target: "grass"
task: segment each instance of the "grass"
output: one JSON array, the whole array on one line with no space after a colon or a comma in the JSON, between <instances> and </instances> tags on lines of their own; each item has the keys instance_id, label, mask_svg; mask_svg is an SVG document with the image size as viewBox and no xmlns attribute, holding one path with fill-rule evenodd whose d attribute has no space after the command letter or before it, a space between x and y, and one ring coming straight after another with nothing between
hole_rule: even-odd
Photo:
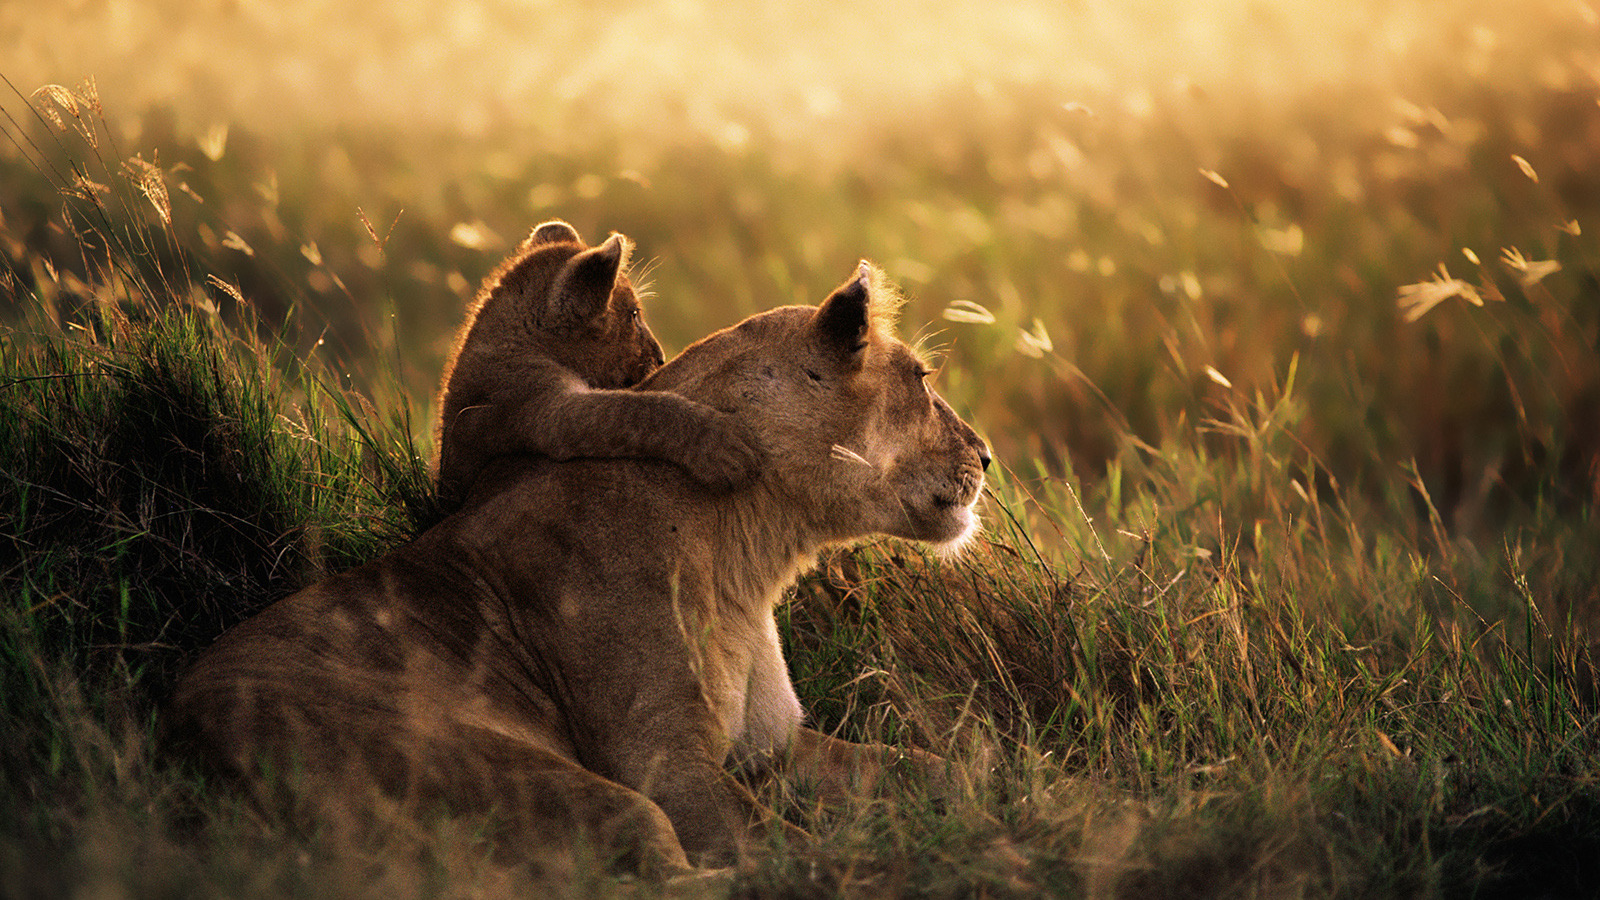
<instances>
[{"instance_id":1,"label":"grass","mask_svg":"<svg viewBox=\"0 0 1600 900\"><path fill-rule=\"evenodd\" d=\"M983 539L956 561L887 541L830 554L781 612L792 673L805 705L825 730L929 747L953 760L957 795L936 804L914 780L832 809L781 783L757 786L818 842L774 852L733 887L747 896L1579 896L1600 890L1600 709L1593 648L1600 617L1598 254L1594 91L1573 80L1416 88L1415 103L1350 95L1252 117L1184 92L1153 96L1150 116L1120 115L1112 98L1088 98L1089 118L1040 86L946 97L930 120L894 122L847 154L807 156L756 126L744 142L668 142L649 150L601 138L529 154L525 166L479 166L484 146L377 133L282 145L235 129L221 150L151 116L128 148L87 89L34 98L60 122L30 122L17 102L0 162L0 280L11 299L0 357L0 894L8 896L404 896L641 893L586 866L554 887L491 871L474 857L470 830L447 823L353 847L282 829L157 751L158 706L183 658L267 601L399 542L432 522L423 464L429 396L465 290L532 221L559 213L591 237L617 227L657 257L651 320L669 348L762 307L817 299L867 254L907 288L906 326L944 349L938 387L996 446ZM1440 301L1408 322L1400 296Z\"/></svg>"}]
</instances>

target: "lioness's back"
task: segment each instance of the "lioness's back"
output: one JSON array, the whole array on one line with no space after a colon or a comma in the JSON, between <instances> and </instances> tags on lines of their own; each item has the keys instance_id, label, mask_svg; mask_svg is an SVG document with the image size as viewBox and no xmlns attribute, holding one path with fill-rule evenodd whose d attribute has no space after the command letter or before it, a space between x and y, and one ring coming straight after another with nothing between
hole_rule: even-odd
<instances>
[{"instance_id":1,"label":"lioness's back","mask_svg":"<svg viewBox=\"0 0 1600 900\"><path fill-rule=\"evenodd\" d=\"M569 615L576 597L609 597L613 581L666 578L668 558L683 551L683 517L703 490L674 465L644 460L581 460L561 463L525 455L496 459L462 509L409 545L285 598L223 635L189 667L172 701L177 732L189 732L231 769L249 770L253 753L277 759L311 735L341 733L386 739L409 721L428 718L405 704L405 694L488 693L491 707L513 720L526 693L509 684L530 674L525 664L538 652L538 635L514 634L502 612L508 605ZM531 545L549 549L543 554L518 551Z\"/></svg>"}]
</instances>

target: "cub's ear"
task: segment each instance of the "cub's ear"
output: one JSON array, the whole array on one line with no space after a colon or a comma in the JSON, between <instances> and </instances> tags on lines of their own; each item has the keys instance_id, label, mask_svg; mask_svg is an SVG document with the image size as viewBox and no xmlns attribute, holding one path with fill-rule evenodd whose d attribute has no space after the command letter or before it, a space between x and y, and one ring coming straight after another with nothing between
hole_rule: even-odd
<instances>
[{"instance_id":1,"label":"cub's ear","mask_svg":"<svg viewBox=\"0 0 1600 900\"><path fill-rule=\"evenodd\" d=\"M538 225L531 233L527 241L528 246L537 246L556 243L573 243L582 244L581 238L576 230L570 224L558 219L554 219Z\"/></svg>"},{"instance_id":2,"label":"cub's ear","mask_svg":"<svg viewBox=\"0 0 1600 900\"><path fill-rule=\"evenodd\" d=\"M854 277L834 291L820 307L813 318L813 328L822 347L834 353L850 368L860 367L864 359L870 325L870 288L873 270L868 262L862 260Z\"/></svg>"},{"instance_id":3,"label":"cub's ear","mask_svg":"<svg viewBox=\"0 0 1600 900\"><path fill-rule=\"evenodd\" d=\"M551 308L559 320L574 324L589 321L605 313L628 248L623 235L613 233L601 246L581 252L568 261L558 274L551 290Z\"/></svg>"}]
</instances>

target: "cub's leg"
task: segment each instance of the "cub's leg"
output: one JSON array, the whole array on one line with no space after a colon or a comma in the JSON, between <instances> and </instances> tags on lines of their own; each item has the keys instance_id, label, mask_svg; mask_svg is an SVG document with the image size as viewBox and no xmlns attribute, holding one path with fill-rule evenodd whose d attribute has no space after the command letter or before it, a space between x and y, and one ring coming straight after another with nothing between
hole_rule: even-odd
<instances>
[{"instance_id":1,"label":"cub's leg","mask_svg":"<svg viewBox=\"0 0 1600 900\"><path fill-rule=\"evenodd\" d=\"M527 355L502 362L480 383L461 393L462 409L446 409L447 420L441 422L438 480L441 495L453 503L462 501L490 458L529 451L556 460L579 458L651 458L677 464L704 486L725 491L746 486L758 473L764 454L752 430L738 417L667 392L593 389L581 378L548 358Z\"/></svg>"}]
</instances>

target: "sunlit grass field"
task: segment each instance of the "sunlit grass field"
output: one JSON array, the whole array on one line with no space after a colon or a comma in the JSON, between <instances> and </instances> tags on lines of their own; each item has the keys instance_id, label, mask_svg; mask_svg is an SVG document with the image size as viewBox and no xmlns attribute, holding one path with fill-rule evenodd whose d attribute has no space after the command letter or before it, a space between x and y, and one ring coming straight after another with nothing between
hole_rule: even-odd
<instances>
[{"instance_id":1,"label":"sunlit grass field","mask_svg":"<svg viewBox=\"0 0 1600 900\"><path fill-rule=\"evenodd\" d=\"M13 83L0 147L0 716L0 896L604 896L653 892L582 859L562 878L494 870L462 823L404 826L372 845L340 846L267 820L158 749L159 706L185 658L264 603L397 544L435 520L426 481L434 387L468 295L535 222L560 215L592 240L623 231L652 287L647 317L669 352L759 309L818 301L866 256L907 294L902 334L937 350L936 387L995 447L982 539L955 561L887 540L828 555L780 612L794 682L819 726L847 736L918 745L953 760L958 796L935 801L913 780L836 809L775 783L755 787L816 838L724 883L681 888L753 896L1586 896L1600 892L1600 522L1600 28L1590 7L1549 0L1508 13L1467 2L1435 22L1421 3L1355 4L1341 17L1278 3L1189 15L1176 3L1036 8L979 16L955 3L902 32L890 3L795 27L796 9L726 16L731 39L685 37L702 4L612 4L582 16L535 5L540 27L441 6L437 52L398 54L390 88L369 51L418 9L398 3L338 52L311 53L278 82L263 68L200 68L192 90L126 63ZM197 11L232 23L210 47L176 24L168 45L144 5L87 5L81 15L118 18L132 45L197 67L225 48L248 59L255 11ZM1150 52L1141 11L1181 38L1170 58ZM11 6L0 19L42 43L49 23ZM332 66L349 94L312 102L316 74ZM290 32L266 30L258 55L294 46ZM1071 26L1083 53L1053 57Z\"/></svg>"}]
</instances>

